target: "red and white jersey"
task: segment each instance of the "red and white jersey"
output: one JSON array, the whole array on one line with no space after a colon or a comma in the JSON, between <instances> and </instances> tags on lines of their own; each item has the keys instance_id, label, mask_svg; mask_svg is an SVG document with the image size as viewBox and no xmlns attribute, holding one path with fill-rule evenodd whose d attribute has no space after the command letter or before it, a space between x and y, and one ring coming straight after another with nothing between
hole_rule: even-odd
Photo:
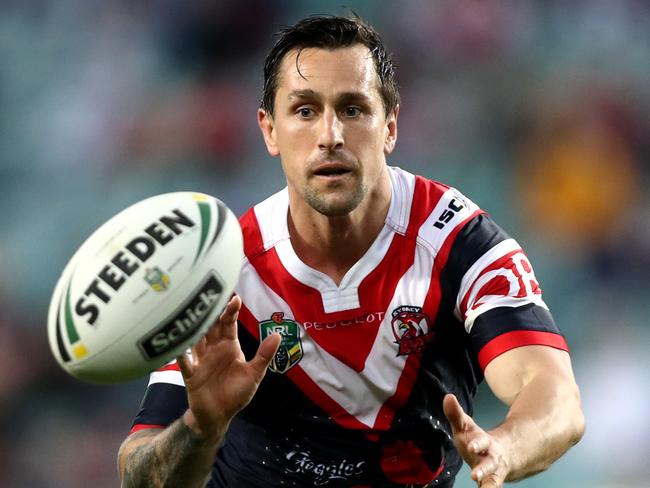
<instances>
[{"instance_id":1,"label":"red and white jersey","mask_svg":"<svg viewBox=\"0 0 650 488\"><path fill-rule=\"evenodd\" d=\"M330 277L304 264L293 249L288 228L289 201L287 188L255 206L241 218L246 257L236 291L244 301L240 317L240 341L247 356L252 357L261 339L277 331L284 339L255 398L233 425L238 438L231 434L215 463L214 487L250 481L253 486L278 486L278 480L289 480L305 486L398 486L414 483L426 484L437 478L439 487L452 480L460 465L442 409L442 396L454 392L467 412L484 368L495 357L514 347L536 344L568 349L544 302L532 267L521 247L495 224L476 204L454 189L390 166L392 197L384 227L364 256L348 271L338 286ZM174 414L162 412L166 395L147 391L153 399L144 405L134 425L164 425L185 408L181 400L165 400L176 405ZM149 389L161 384L182 386L181 374L172 366L152 374ZM245 477L238 478L234 468L250 464ZM274 454L267 459L261 446L274 444ZM315 465L330 466L329 470L308 468Z\"/></svg>"}]
</instances>

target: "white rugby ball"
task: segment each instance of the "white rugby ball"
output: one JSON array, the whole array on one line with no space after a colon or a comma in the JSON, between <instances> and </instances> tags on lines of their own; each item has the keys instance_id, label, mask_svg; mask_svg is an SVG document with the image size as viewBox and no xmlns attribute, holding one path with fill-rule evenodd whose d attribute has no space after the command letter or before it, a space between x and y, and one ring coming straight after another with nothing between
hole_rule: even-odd
<instances>
[{"instance_id":1,"label":"white rugby ball","mask_svg":"<svg viewBox=\"0 0 650 488\"><path fill-rule=\"evenodd\" d=\"M97 383L117 383L142 377L179 355L198 341L218 317L229 300L240 274L243 256L243 240L238 220L227 206L216 198L205 194L189 192L176 192L151 197L132 205L105 222L81 246L69 261L57 283L50 304L48 318L48 338L53 355L64 370L76 378Z\"/></svg>"}]
</instances>

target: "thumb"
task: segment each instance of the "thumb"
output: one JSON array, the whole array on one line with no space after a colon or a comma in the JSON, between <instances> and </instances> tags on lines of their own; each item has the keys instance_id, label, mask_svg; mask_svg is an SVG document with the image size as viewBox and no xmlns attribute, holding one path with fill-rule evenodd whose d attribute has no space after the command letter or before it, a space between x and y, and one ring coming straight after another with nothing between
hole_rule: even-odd
<instances>
[{"instance_id":1,"label":"thumb","mask_svg":"<svg viewBox=\"0 0 650 488\"><path fill-rule=\"evenodd\" d=\"M479 487L480 488L502 488L503 484L493 477L492 476L488 478L487 478L480 482Z\"/></svg>"},{"instance_id":2,"label":"thumb","mask_svg":"<svg viewBox=\"0 0 650 488\"><path fill-rule=\"evenodd\" d=\"M250 362L251 365L258 374L260 379L261 380L278 349L282 340L282 336L277 333L273 333L264 339L264 340L260 345L254 358Z\"/></svg>"},{"instance_id":3,"label":"thumb","mask_svg":"<svg viewBox=\"0 0 650 488\"><path fill-rule=\"evenodd\" d=\"M454 394L447 394L443 399L443 411L452 428L452 432L461 432L467 429L468 417Z\"/></svg>"}]
</instances>

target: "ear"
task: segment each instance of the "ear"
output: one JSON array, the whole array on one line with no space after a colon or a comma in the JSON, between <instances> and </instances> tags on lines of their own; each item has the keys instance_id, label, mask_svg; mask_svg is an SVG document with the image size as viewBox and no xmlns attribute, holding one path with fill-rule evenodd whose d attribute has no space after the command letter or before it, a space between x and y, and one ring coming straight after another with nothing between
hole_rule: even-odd
<instances>
[{"instance_id":1,"label":"ear","mask_svg":"<svg viewBox=\"0 0 650 488\"><path fill-rule=\"evenodd\" d=\"M400 108L398 104L388 116L386 122L386 137L384 143L384 154L387 155L391 154L395 146L397 138L397 121Z\"/></svg>"},{"instance_id":2,"label":"ear","mask_svg":"<svg viewBox=\"0 0 650 488\"><path fill-rule=\"evenodd\" d=\"M276 135L274 127L274 123L271 115L264 109L260 108L258 111L258 125L261 131L268 151L271 156L278 156L279 152L275 138Z\"/></svg>"}]
</instances>

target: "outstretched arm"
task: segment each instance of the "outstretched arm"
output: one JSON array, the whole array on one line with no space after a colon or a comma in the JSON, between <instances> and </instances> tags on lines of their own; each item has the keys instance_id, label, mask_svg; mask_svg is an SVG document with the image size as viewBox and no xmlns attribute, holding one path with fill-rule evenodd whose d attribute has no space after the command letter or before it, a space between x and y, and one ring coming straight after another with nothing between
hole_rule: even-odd
<instances>
[{"instance_id":1,"label":"outstretched arm","mask_svg":"<svg viewBox=\"0 0 650 488\"><path fill-rule=\"evenodd\" d=\"M203 487L210 473L215 456L233 417L251 401L280 343L280 335L274 334L266 338L251 361L247 362L241 350L237 336L237 319L241 304L239 297L233 297L218 321L192 349L192 354L179 357L178 361L187 391L189 408L184 415L165 429L147 429L133 434L124 441L118 454L118 468L123 488L148 487L180 487L184 488Z\"/></svg>"},{"instance_id":2,"label":"outstretched arm","mask_svg":"<svg viewBox=\"0 0 650 488\"><path fill-rule=\"evenodd\" d=\"M165 429L149 429L138 431L127 438L121 447L118 456L119 470L123 488L175 486L182 487L201 487L205 486L220 440L205 439L191 430L181 418Z\"/></svg>"},{"instance_id":3,"label":"outstretched arm","mask_svg":"<svg viewBox=\"0 0 650 488\"><path fill-rule=\"evenodd\" d=\"M566 352L544 346L525 346L508 351L492 360L485 369L485 377L494 394L510 407L505 420L492 430L485 431L467 415L453 395L446 395L442 406L451 425L455 443L461 455L471 468L471 475L480 488L500 488L505 481L514 481L525 478L546 469L572 446L580 440L584 432L584 419L581 407L579 391L574 379L569 356Z\"/></svg>"}]
</instances>

